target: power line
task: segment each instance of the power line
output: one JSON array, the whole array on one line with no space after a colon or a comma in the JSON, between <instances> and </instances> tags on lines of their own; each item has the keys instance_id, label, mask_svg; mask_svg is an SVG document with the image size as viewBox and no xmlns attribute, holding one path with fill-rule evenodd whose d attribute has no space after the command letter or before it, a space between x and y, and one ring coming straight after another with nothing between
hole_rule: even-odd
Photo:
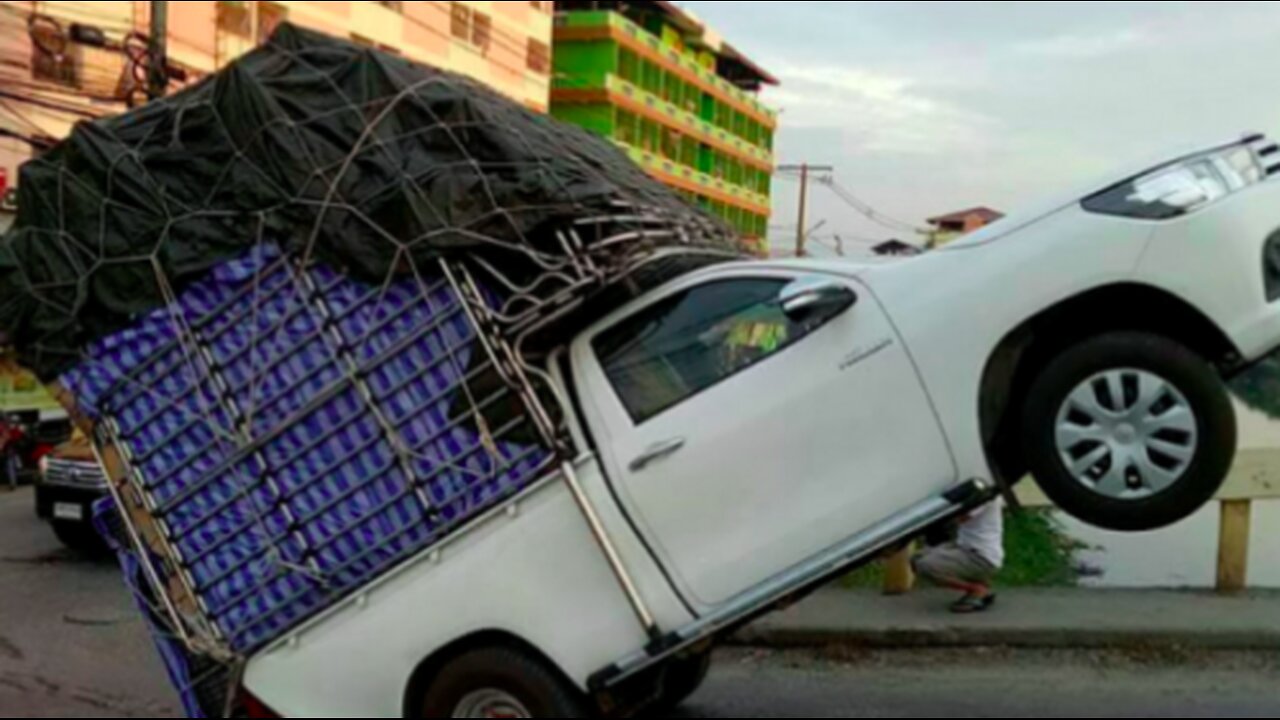
<instances>
[{"instance_id":1,"label":"power line","mask_svg":"<svg viewBox=\"0 0 1280 720\"><path fill-rule=\"evenodd\" d=\"M11 130L4 128L0 128L0 138L9 138L18 140L25 143L38 150L46 150L54 146L55 142L46 138L42 138L35 136L30 136Z\"/></svg>"},{"instance_id":2,"label":"power line","mask_svg":"<svg viewBox=\"0 0 1280 720\"><path fill-rule=\"evenodd\" d=\"M827 186L839 199L865 217L875 223L896 232L908 232L914 234L919 234L927 231L914 224L901 220L877 210L869 204L863 201L832 177L820 178L818 181Z\"/></svg>"},{"instance_id":3,"label":"power line","mask_svg":"<svg viewBox=\"0 0 1280 720\"><path fill-rule=\"evenodd\" d=\"M14 107L6 100L0 99L0 108L6 111L8 115L14 119L19 123L27 127L35 132L37 136L50 136L38 123L28 117L20 110Z\"/></svg>"},{"instance_id":4,"label":"power line","mask_svg":"<svg viewBox=\"0 0 1280 720\"><path fill-rule=\"evenodd\" d=\"M839 241L849 244L856 244L872 246L878 245L883 243L891 238L873 238L852 234L837 232L832 232L812 236L811 239L822 241Z\"/></svg>"},{"instance_id":5,"label":"power line","mask_svg":"<svg viewBox=\"0 0 1280 720\"><path fill-rule=\"evenodd\" d=\"M88 119L100 119L102 115L87 110L32 96L24 96L11 92L7 89L0 88L0 98L6 98L15 102L31 105L78 116Z\"/></svg>"},{"instance_id":6,"label":"power line","mask_svg":"<svg viewBox=\"0 0 1280 720\"><path fill-rule=\"evenodd\" d=\"M0 11L12 18L21 19L24 24L29 17L45 17L74 24L93 25L102 29L109 29L121 31L130 31L135 29L136 18L132 9L128 20L119 15L90 9L83 3L75 5L60 3L43 3L38 11L25 10L7 4L0 7Z\"/></svg>"}]
</instances>

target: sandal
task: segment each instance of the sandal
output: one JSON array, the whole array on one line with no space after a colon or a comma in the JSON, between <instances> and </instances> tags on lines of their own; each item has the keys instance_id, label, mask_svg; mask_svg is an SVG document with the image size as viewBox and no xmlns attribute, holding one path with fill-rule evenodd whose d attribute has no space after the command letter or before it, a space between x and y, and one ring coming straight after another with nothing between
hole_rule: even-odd
<instances>
[{"instance_id":1,"label":"sandal","mask_svg":"<svg viewBox=\"0 0 1280 720\"><path fill-rule=\"evenodd\" d=\"M975 614L984 612L992 608L996 602L996 595L992 594L984 597L971 596L966 596L951 606L951 612L955 614Z\"/></svg>"}]
</instances>

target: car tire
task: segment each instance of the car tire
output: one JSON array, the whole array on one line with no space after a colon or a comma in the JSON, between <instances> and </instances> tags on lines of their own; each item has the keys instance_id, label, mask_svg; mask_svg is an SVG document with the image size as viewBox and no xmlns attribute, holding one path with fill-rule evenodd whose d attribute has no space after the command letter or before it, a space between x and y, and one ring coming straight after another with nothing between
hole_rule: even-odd
<instances>
[{"instance_id":1,"label":"car tire","mask_svg":"<svg viewBox=\"0 0 1280 720\"><path fill-rule=\"evenodd\" d=\"M83 524L54 521L52 527L55 535L64 547L88 559L101 559L107 556L109 552L108 546L103 538L97 534L92 527Z\"/></svg>"},{"instance_id":2,"label":"car tire","mask_svg":"<svg viewBox=\"0 0 1280 720\"><path fill-rule=\"evenodd\" d=\"M657 700L647 709L648 713L656 713L658 717L667 717L698 692L709 675L712 664L712 653L705 652L696 655L671 661L664 668Z\"/></svg>"},{"instance_id":3,"label":"car tire","mask_svg":"<svg viewBox=\"0 0 1280 720\"><path fill-rule=\"evenodd\" d=\"M1048 364L1031 386L1023 411L1023 445L1028 464L1042 491L1064 511L1082 521L1104 529L1126 532L1150 531L1172 525L1194 514L1215 496L1228 476L1237 448L1237 421L1227 388L1215 368L1191 350L1167 338L1146 333L1120 332L1095 337L1066 350Z\"/></svg>"},{"instance_id":4,"label":"car tire","mask_svg":"<svg viewBox=\"0 0 1280 720\"><path fill-rule=\"evenodd\" d=\"M530 655L514 648L496 647L466 652L446 664L433 679L422 702L423 718L475 717L584 718L590 717L583 697L553 669Z\"/></svg>"}]
</instances>

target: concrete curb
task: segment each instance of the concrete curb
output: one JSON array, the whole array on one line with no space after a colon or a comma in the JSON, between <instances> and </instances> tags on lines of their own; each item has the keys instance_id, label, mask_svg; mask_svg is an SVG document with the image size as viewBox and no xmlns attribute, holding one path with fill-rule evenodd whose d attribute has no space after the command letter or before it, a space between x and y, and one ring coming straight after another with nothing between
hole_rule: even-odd
<instances>
[{"instance_id":1,"label":"concrete curb","mask_svg":"<svg viewBox=\"0 0 1280 720\"><path fill-rule=\"evenodd\" d=\"M1001 647L1048 650L1191 650L1267 652L1280 652L1280 633L1239 631L1213 631L1191 632L1183 630L1158 631L1146 630L1135 632L1104 630L956 628L938 629L895 629L854 631L816 628L811 629L762 627L743 630L728 643L735 646L786 650L836 648L872 650L899 649L944 649Z\"/></svg>"},{"instance_id":2,"label":"concrete curb","mask_svg":"<svg viewBox=\"0 0 1280 720\"><path fill-rule=\"evenodd\" d=\"M945 592L924 591L892 598L876 593L834 590L821 592L788 610L765 618L737 635L734 644L788 649L834 647L873 649L1001 647L1036 649L1170 649L1280 652L1280 593L1255 593L1231 596L1192 592L1158 591L1114 591L1075 589L1010 590L1002 594L1001 603L989 613L964 617L950 615L945 608L955 597Z\"/></svg>"}]
</instances>

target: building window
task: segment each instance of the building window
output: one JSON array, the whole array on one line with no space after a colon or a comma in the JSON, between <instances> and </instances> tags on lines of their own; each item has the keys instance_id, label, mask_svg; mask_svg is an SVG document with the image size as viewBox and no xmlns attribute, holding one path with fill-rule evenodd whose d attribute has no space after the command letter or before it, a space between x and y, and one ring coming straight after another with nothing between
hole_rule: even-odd
<instances>
[{"instance_id":1,"label":"building window","mask_svg":"<svg viewBox=\"0 0 1280 720\"><path fill-rule=\"evenodd\" d=\"M471 22L472 10L467 6L460 2L452 2L451 23L452 35L457 39L469 41L471 36Z\"/></svg>"},{"instance_id":2,"label":"building window","mask_svg":"<svg viewBox=\"0 0 1280 720\"><path fill-rule=\"evenodd\" d=\"M617 117L618 126L617 133L617 139L621 142L628 145L635 146L639 145L638 119L637 116L624 110L617 110Z\"/></svg>"},{"instance_id":3,"label":"building window","mask_svg":"<svg viewBox=\"0 0 1280 720\"><path fill-rule=\"evenodd\" d=\"M528 69L536 73L545 75L550 74L551 68L551 50L548 44L538 40L531 38L528 43L527 54L527 65Z\"/></svg>"},{"instance_id":4,"label":"building window","mask_svg":"<svg viewBox=\"0 0 1280 720\"><path fill-rule=\"evenodd\" d=\"M621 51L619 59L619 75L628 82L634 85L639 85L640 75L639 67L640 59L634 52L624 47Z\"/></svg>"},{"instance_id":5,"label":"building window","mask_svg":"<svg viewBox=\"0 0 1280 720\"><path fill-rule=\"evenodd\" d=\"M661 138L661 153L665 158L676 161L679 161L681 157L680 153L683 136L678 131L665 128Z\"/></svg>"},{"instance_id":6,"label":"building window","mask_svg":"<svg viewBox=\"0 0 1280 720\"><path fill-rule=\"evenodd\" d=\"M38 80L75 88L80 86L79 64L72 45L58 22L47 18L37 18L30 26L32 78Z\"/></svg>"},{"instance_id":7,"label":"building window","mask_svg":"<svg viewBox=\"0 0 1280 720\"><path fill-rule=\"evenodd\" d=\"M216 22L218 30L222 32L246 38L250 37L252 33L252 23L251 12L247 2L239 2L224 0L217 4L216 15Z\"/></svg>"},{"instance_id":8,"label":"building window","mask_svg":"<svg viewBox=\"0 0 1280 720\"><path fill-rule=\"evenodd\" d=\"M492 20L487 14L474 10L461 2L453 2L451 16L451 28L452 34L455 38L466 42L483 51L487 51L490 47L492 42Z\"/></svg>"},{"instance_id":9,"label":"building window","mask_svg":"<svg viewBox=\"0 0 1280 720\"><path fill-rule=\"evenodd\" d=\"M471 44L478 48L486 51L490 48L492 36L492 21L489 15L476 11L472 15L472 25Z\"/></svg>"},{"instance_id":10,"label":"building window","mask_svg":"<svg viewBox=\"0 0 1280 720\"><path fill-rule=\"evenodd\" d=\"M32 67L32 77L36 80L50 82L73 88L80 88L80 79L79 66L74 55L67 53L54 54L35 46L33 50Z\"/></svg>"}]
</instances>

